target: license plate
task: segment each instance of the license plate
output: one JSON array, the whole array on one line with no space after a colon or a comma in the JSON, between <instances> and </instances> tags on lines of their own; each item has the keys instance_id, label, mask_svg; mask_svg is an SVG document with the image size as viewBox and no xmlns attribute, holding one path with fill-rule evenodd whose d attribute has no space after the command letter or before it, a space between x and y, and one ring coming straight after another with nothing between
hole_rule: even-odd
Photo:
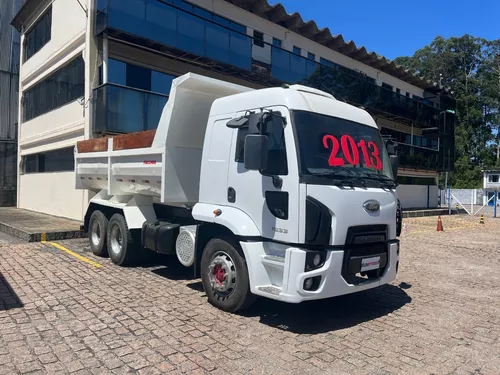
<instances>
[{"instance_id":1,"label":"license plate","mask_svg":"<svg viewBox=\"0 0 500 375\"><path fill-rule=\"evenodd\" d=\"M378 269L380 268L380 256L376 256L378 257L374 257L362 259L361 266L361 272Z\"/></svg>"}]
</instances>

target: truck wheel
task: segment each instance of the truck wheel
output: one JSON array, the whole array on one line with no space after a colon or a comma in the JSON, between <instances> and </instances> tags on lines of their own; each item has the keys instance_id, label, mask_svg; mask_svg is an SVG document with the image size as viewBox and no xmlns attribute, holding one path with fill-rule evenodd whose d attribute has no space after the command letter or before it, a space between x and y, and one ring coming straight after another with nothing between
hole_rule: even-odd
<instances>
[{"instance_id":1,"label":"truck wheel","mask_svg":"<svg viewBox=\"0 0 500 375\"><path fill-rule=\"evenodd\" d=\"M211 304L220 309L229 312L235 312L249 307L254 301L255 297L250 291L248 271L247 265L240 246L230 240L217 238L209 241L202 253L201 266L201 274L203 287Z\"/></svg>"},{"instance_id":2,"label":"truck wheel","mask_svg":"<svg viewBox=\"0 0 500 375\"><path fill-rule=\"evenodd\" d=\"M120 266L130 265L136 259L136 245L128 228L125 218L120 214L114 214L109 221L107 235L107 247L109 256L113 263Z\"/></svg>"},{"instance_id":3,"label":"truck wheel","mask_svg":"<svg viewBox=\"0 0 500 375\"><path fill-rule=\"evenodd\" d=\"M94 255L103 257L107 255L107 248L106 237L108 224L108 220L104 214L100 210L95 210L92 214L89 221L89 229L88 236L91 250Z\"/></svg>"}]
</instances>

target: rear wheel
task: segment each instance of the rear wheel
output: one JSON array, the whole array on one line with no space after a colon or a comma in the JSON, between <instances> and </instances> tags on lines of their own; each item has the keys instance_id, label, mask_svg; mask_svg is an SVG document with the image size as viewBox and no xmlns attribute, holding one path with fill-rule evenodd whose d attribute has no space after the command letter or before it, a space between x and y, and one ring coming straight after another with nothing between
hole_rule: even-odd
<instances>
[{"instance_id":1,"label":"rear wheel","mask_svg":"<svg viewBox=\"0 0 500 375\"><path fill-rule=\"evenodd\" d=\"M240 246L228 239L212 239L206 246L202 254L201 265L202 283L210 303L220 309L229 312L235 312L249 307L254 301L255 297L250 291L248 270L244 256Z\"/></svg>"},{"instance_id":2,"label":"rear wheel","mask_svg":"<svg viewBox=\"0 0 500 375\"><path fill-rule=\"evenodd\" d=\"M97 210L92 213L89 222L89 229L88 234L90 246L93 254L99 256L103 257L107 255L107 249L106 236L108 224L108 220L104 214L101 211Z\"/></svg>"},{"instance_id":3,"label":"rear wheel","mask_svg":"<svg viewBox=\"0 0 500 375\"><path fill-rule=\"evenodd\" d=\"M114 214L109 221L107 235L107 245L109 256L112 262L120 266L129 265L136 261L137 255L137 246L127 225L125 218L120 214Z\"/></svg>"}]
</instances>

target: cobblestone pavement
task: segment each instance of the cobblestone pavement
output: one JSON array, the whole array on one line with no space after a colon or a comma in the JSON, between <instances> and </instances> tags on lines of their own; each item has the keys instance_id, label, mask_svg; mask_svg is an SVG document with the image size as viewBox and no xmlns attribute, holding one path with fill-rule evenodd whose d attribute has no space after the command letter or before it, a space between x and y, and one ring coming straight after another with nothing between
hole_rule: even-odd
<instances>
[{"instance_id":1,"label":"cobblestone pavement","mask_svg":"<svg viewBox=\"0 0 500 375\"><path fill-rule=\"evenodd\" d=\"M49 244L0 244L0 374L31 373L121 374L128 373L153 374L344 374L500 374L500 247L498 243L500 221L487 220L485 225L478 225L478 218L443 217L444 233L436 233L436 218L407 219L406 231L402 236L401 264L398 278L393 284L358 294L298 305L283 304L263 299L242 315L231 315L215 309L207 303L199 280L190 278L191 271L178 266L174 259L155 258L148 267L120 268L90 254L83 240L68 241L60 244L104 266L99 268Z\"/></svg>"}]
</instances>

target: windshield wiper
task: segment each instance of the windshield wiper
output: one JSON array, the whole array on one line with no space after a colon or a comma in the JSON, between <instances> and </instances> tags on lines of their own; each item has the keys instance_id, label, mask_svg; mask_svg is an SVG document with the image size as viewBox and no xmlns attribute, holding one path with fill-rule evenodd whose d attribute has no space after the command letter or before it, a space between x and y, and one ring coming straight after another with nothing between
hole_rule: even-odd
<instances>
[{"instance_id":1,"label":"windshield wiper","mask_svg":"<svg viewBox=\"0 0 500 375\"><path fill-rule=\"evenodd\" d=\"M335 184L340 185L347 185L351 186L360 185L366 188L366 181L355 176L351 176L343 174L339 174L338 172L321 172L317 173L313 173L312 176L318 177L322 177L331 179Z\"/></svg>"},{"instance_id":2,"label":"windshield wiper","mask_svg":"<svg viewBox=\"0 0 500 375\"><path fill-rule=\"evenodd\" d=\"M365 174L363 177L368 180L377 181L386 186L393 188L397 187L397 185L396 181L395 181L389 177L384 175L372 174Z\"/></svg>"}]
</instances>

